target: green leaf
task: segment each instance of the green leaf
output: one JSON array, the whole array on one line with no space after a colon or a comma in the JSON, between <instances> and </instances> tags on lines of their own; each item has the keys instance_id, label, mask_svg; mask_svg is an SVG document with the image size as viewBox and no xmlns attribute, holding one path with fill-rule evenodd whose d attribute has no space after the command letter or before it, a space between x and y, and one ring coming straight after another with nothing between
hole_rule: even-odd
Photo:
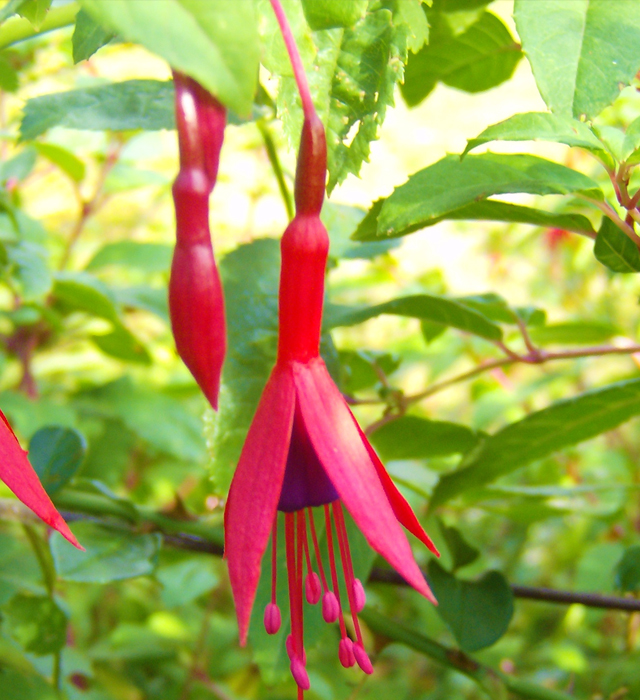
<instances>
[{"instance_id":1,"label":"green leaf","mask_svg":"<svg viewBox=\"0 0 640 700\"><path fill-rule=\"evenodd\" d=\"M394 190L390 197L383 202L378 218L378 237L401 235L409 229L414 230L467 205L497 194L522 193L543 195L548 194L572 194L579 193L602 200L602 192L594 181L582 174L569 168L535 156L486 153L479 155L469 155L461 162L458 156L448 156L434 164L412 175L407 182Z\"/></svg>"},{"instance_id":2,"label":"green leaf","mask_svg":"<svg viewBox=\"0 0 640 700\"><path fill-rule=\"evenodd\" d=\"M545 312L534 307L521 307L511 308L503 298L494 293L487 293L485 294L473 295L456 299L459 302L479 312L494 322L510 324L517 324L519 319L527 325L535 326L544 324L546 316Z\"/></svg>"},{"instance_id":3,"label":"green leaf","mask_svg":"<svg viewBox=\"0 0 640 700\"><path fill-rule=\"evenodd\" d=\"M302 0L302 6L308 23L313 31L337 27L351 27L363 16L367 8L368 0L351 0L351 2L344 2L344 0Z\"/></svg>"},{"instance_id":4,"label":"green leaf","mask_svg":"<svg viewBox=\"0 0 640 700\"><path fill-rule=\"evenodd\" d=\"M585 148L591 151L603 151L603 145L596 137L586 124L577 120L543 112L530 112L515 115L501 122L488 127L477 137L469 140L462 156L478 146L494 141L548 141L566 144L568 146Z\"/></svg>"},{"instance_id":5,"label":"green leaf","mask_svg":"<svg viewBox=\"0 0 640 700\"><path fill-rule=\"evenodd\" d=\"M502 329L479 313L456 301L444 298L427 295L416 295L397 299L369 307L346 307L334 305L328 305L325 311L324 325L326 329L356 325L372 318L385 314L404 316L441 323L479 336L492 341L502 340Z\"/></svg>"},{"instance_id":6,"label":"green leaf","mask_svg":"<svg viewBox=\"0 0 640 700\"><path fill-rule=\"evenodd\" d=\"M439 603L436 609L438 613L451 629L459 645L464 651L471 652L485 648L495 643L506 631L513 615L513 594L503 575L496 571L489 571L475 581L462 580L449 573L432 559L428 566L428 576L430 585Z\"/></svg>"},{"instance_id":7,"label":"green leaf","mask_svg":"<svg viewBox=\"0 0 640 700\"><path fill-rule=\"evenodd\" d=\"M459 424L442 421L434 421L419 417L410 415L404 416L386 424L372 433L370 439L375 448L379 451L384 460L405 459L418 459L465 453L475 446L478 440L477 436L471 429Z\"/></svg>"},{"instance_id":8,"label":"green leaf","mask_svg":"<svg viewBox=\"0 0 640 700\"><path fill-rule=\"evenodd\" d=\"M12 266L11 274L20 291L22 300L26 302L39 300L51 290L52 284L52 279L48 264L48 251L42 245L24 240L6 247L9 262Z\"/></svg>"},{"instance_id":9,"label":"green leaf","mask_svg":"<svg viewBox=\"0 0 640 700\"><path fill-rule=\"evenodd\" d=\"M16 14L18 9L26 0L8 0L6 4L0 9L0 23L4 22L8 18Z\"/></svg>"},{"instance_id":10,"label":"green leaf","mask_svg":"<svg viewBox=\"0 0 640 700\"><path fill-rule=\"evenodd\" d=\"M259 239L250 244L241 246L222 259L220 271L224 286L228 344L228 351L223 370L219 412L207 412L207 440L211 456L211 470L215 492L221 494L227 492L252 418L276 356L278 305L278 285L280 261L279 243L272 239Z\"/></svg>"},{"instance_id":11,"label":"green leaf","mask_svg":"<svg viewBox=\"0 0 640 700\"><path fill-rule=\"evenodd\" d=\"M404 25L407 35L407 47L413 54L418 51L429 41L429 24L423 9L422 0L398 0L397 5L397 24Z\"/></svg>"},{"instance_id":12,"label":"green leaf","mask_svg":"<svg viewBox=\"0 0 640 700\"><path fill-rule=\"evenodd\" d=\"M449 86L472 93L484 91L503 83L511 77L522 55L520 47L501 20L491 12L483 12L478 19L461 34L456 35L440 13L429 11L430 29L429 44L423 47L417 54L410 56L406 67L404 84L400 87L403 97L409 106L417 105L441 82Z\"/></svg>"},{"instance_id":13,"label":"green leaf","mask_svg":"<svg viewBox=\"0 0 640 700\"><path fill-rule=\"evenodd\" d=\"M58 700L59 696L54 690L50 684L46 682L44 678L34 672L10 667L3 664L0 668L0 696L5 700Z\"/></svg>"},{"instance_id":14,"label":"green leaf","mask_svg":"<svg viewBox=\"0 0 640 700\"><path fill-rule=\"evenodd\" d=\"M229 107L240 114L249 114L257 86L259 62L259 46L255 6L253 2L202 2L198 0L165 0L161 3L131 2L124 0L81 0L81 5L100 22L127 40L139 43L166 60L172 67L194 78Z\"/></svg>"},{"instance_id":15,"label":"green leaf","mask_svg":"<svg viewBox=\"0 0 640 700\"><path fill-rule=\"evenodd\" d=\"M89 522L79 522L73 526L74 533L84 546L86 551L81 551L72 546L57 532L52 535L50 543L56 570L60 578L69 581L102 584L154 573L162 537L157 533L137 534L124 530L109 528Z\"/></svg>"},{"instance_id":16,"label":"green leaf","mask_svg":"<svg viewBox=\"0 0 640 700\"><path fill-rule=\"evenodd\" d=\"M84 179L85 173L85 164L70 151L55 144L35 142L34 147L38 153L57 166L75 182L80 182Z\"/></svg>"},{"instance_id":17,"label":"green leaf","mask_svg":"<svg viewBox=\"0 0 640 700\"><path fill-rule=\"evenodd\" d=\"M393 105L395 84L402 80L409 47L418 45L424 39L427 29L424 13L418 8L423 23L417 26L410 5L417 0L370 0L367 13L353 27L324 30L311 34L295 18L291 21L297 24L296 38L299 46L304 38L303 60L306 64L312 93L316 106L327 132L329 181L328 188L329 193L351 173L358 174L363 162L367 161L370 153L370 142L378 138L378 130L384 120L387 107ZM297 145L301 126L301 117L297 90L288 68L280 71L282 77L278 97L278 113L283 119L291 142ZM272 37L266 37L268 44L273 43ZM308 45L312 36L311 50Z\"/></svg>"},{"instance_id":18,"label":"green leaf","mask_svg":"<svg viewBox=\"0 0 640 700\"><path fill-rule=\"evenodd\" d=\"M529 207L489 199L473 203L451 211L443 216L414 224L394 233L393 238L405 235L420 229L435 225L444 220L475 220L498 221L510 223L523 223L548 228L556 228L590 235L595 234L592 224L585 216L577 214L565 214L551 213ZM383 236L378 231L378 216L386 199L377 200L353 233L352 238L359 241L374 241ZM389 236L384 236L382 240L389 240Z\"/></svg>"},{"instance_id":19,"label":"green leaf","mask_svg":"<svg viewBox=\"0 0 640 700\"><path fill-rule=\"evenodd\" d=\"M326 202L322 209L321 218L328 231L330 242L330 257L341 259L371 259L399 246L400 242L392 240L375 241L371 244L355 243L350 239L350 235L363 219L364 211L360 208Z\"/></svg>"},{"instance_id":20,"label":"green leaf","mask_svg":"<svg viewBox=\"0 0 640 700\"><path fill-rule=\"evenodd\" d=\"M86 270L92 271L111 265L121 266L125 268L135 268L147 273L168 272L171 264L173 249L171 245L156 243L146 243L127 240L112 243L108 243L99 249L87 265Z\"/></svg>"},{"instance_id":21,"label":"green leaf","mask_svg":"<svg viewBox=\"0 0 640 700\"><path fill-rule=\"evenodd\" d=\"M575 321L534 327L529 330L530 337L536 344L545 345L555 344L566 345L590 345L602 343L621 333L619 328L608 323L592 321Z\"/></svg>"},{"instance_id":22,"label":"green leaf","mask_svg":"<svg viewBox=\"0 0 640 700\"><path fill-rule=\"evenodd\" d=\"M172 81L139 80L121 82L45 95L28 100L23 109L24 114L20 127L20 140L31 140L55 126L85 130L148 130L171 129L175 127L174 104L174 90Z\"/></svg>"},{"instance_id":23,"label":"green leaf","mask_svg":"<svg viewBox=\"0 0 640 700\"><path fill-rule=\"evenodd\" d=\"M634 545L626 549L621 559L615 567L615 579L616 587L624 593L640 591L640 545Z\"/></svg>"},{"instance_id":24,"label":"green leaf","mask_svg":"<svg viewBox=\"0 0 640 700\"><path fill-rule=\"evenodd\" d=\"M120 360L145 365L152 365L152 360L151 356L146 348L136 336L127 328L119 322L111 332L99 335L97 334L91 336L92 342L105 354Z\"/></svg>"},{"instance_id":25,"label":"green leaf","mask_svg":"<svg viewBox=\"0 0 640 700\"><path fill-rule=\"evenodd\" d=\"M203 459L204 445L201 420L187 411L182 402L163 394L158 391L135 385L130 379L124 378L85 393L78 400L78 404L84 404L92 411L100 415L120 420L133 432L155 449L181 459L200 463Z\"/></svg>"},{"instance_id":26,"label":"green leaf","mask_svg":"<svg viewBox=\"0 0 640 700\"><path fill-rule=\"evenodd\" d=\"M119 287L114 289L114 295L119 305L125 309L142 309L154 314L168 323L169 322L168 301L166 288L154 288L144 285L140 285L129 287Z\"/></svg>"},{"instance_id":27,"label":"green leaf","mask_svg":"<svg viewBox=\"0 0 640 700\"><path fill-rule=\"evenodd\" d=\"M640 272L640 252L636 244L613 222L608 217L603 217L602 223L597 235L594 246L594 255L599 262L614 272L623 273Z\"/></svg>"},{"instance_id":28,"label":"green leaf","mask_svg":"<svg viewBox=\"0 0 640 700\"><path fill-rule=\"evenodd\" d=\"M53 0L24 0L17 10L18 14L28 20L33 25L34 29L39 30L44 20Z\"/></svg>"},{"instance_id":29,"label":"green leaf","mask_svg":"<svg viewBox=\"0 0 640 700\"><path fill-rule=\"evenodd\" d=\"M0 182L5 183L11 179L22 181L26 179L31 173L35 165L37 156L36 151L29 147L22 150L16 155L0 164Z\"/></svg>"},{"instance_id":30,"label":"green leaf","mask_svg":"<svg viewBox=\"0 0 640 700\"><path fill-rule=\"evenodd\" d=\"M392 354L370 351L360 350L356 351L339 351L338 356L340 368L340 387L344 393L353 394L380 383L380 370L387 377L397 370L400 364L399 358Z\"/></svg>"},{"instance_id":31,"label":"green leaf","mask_svg":"<svg viewBox=\"0 0 640 700\"><path fill-rule=\"evenodd\" d=\"M53 296L58 305L67 313L74 311L83 311L108 320L115 324L119 324L119 318L112 293L106 285L89 273L81 272L57 272L53 289Z\"/></svg>"},{"instance_id":32,"label":"green leaf","mask_svg":"<svg viewBox=\"0 0 640 700\"><path fill-rule=\"evenodd\" d=\"M91 57L96 51L111 41L115 35L115 33L106 29L99 23L85 9L80 9L76 16L75 28L72 37L72 42L73 62L76 64Z\"/></svg>"},{"instance_id":33,"label":"green leaf","mask_svg":"<svg viewBox=\"0 0 640 700\"><path fill-rule=\"evenodd\" d=\"M468 543L458 529L446 525L441 521L439 521L439 526L453 562L453 572L476 561L480 554L479 550Z\"/></svg>"},{"instance_id":34,"label":"green leaf","mask_svg":"<svg viewBox=\"0 0 640 700\"><path fill-rule=\"evenodd\" d=\"M8 57L8 52L5 51L0 54L0 89L6 92L17 92L19 85L18 72L16 71Z\"/></svg>"},{"instance_id":35,"label":"green leaf","mask_svg":"<svg viewBox=\"0 0 640 700\"><path fill-rule=\"evenodd\" d=\"M36 596L25 594L18 594L12 598L10 602L3 607L3 613L9 633L26 651L39 655L51 654L59 651L65 646L66 640L67 617L50 596Z\"/></svg>"},{"instance_id":36,"label":"green leaf","mask_svg":"<svg viewBox=\"0 0 640 700\"><path fill-rule=\"evenodd\" d=\"M482 486L532 462L611 430L640 413L640 378L612 384L553 404L543 410L532 413L520 421L510 424L485 440L463 462L460 469L442 476L434 491L430 507L434 508L467 490Z\"/></svg>"},{"instance_id":37,"label":"green leaf","mask_svg":"<svg viewBox=\"0 0 640 700\"><path fill-rule=\"evenodd\" d=\"M30 440L29 451L29 460L49 495L53 495L68 483L78 471L84 459L87 446L84 437L77 431L71 428L56 426L50 426L38 430Z\"/></svg>"},{"instance_id":38,"label":"green leaf","mask_svg":"<svg viewBox=\"0 0 640 700\"><path fill-rule=\"evenodd\" d=\"M640 117L638 117L630 124L626 131L622 147L622 155L624 161L631 165L637 165L640 161Z\"/></svg>"},{"instance_id":39,"label":"green leaf","mask_svg":"<svg viewBox=\"0 0 640 700\"><path fill-rule=\"evenodd\" d=\"M218 577L214 571L211 558L206 555L197 556L191 553L189 558L159 568L156 577L162 585L161 599L167 607L181 606L190 603L211 590L220 583Z\"/></svg>"},{"instance_id":40,"label":"green leaf","mask_svg":"<svg viewBox=\"0 0 640 700\"><path fill-rule=\"evenodd\" d=\"M530 63L539 90L549 109L557 114L578 119L584 115L592 119L616 99L622 86L628 85L640 68L640 56L635 48L640 42L640 5L634 0L583 0L579 2L558 2L554 0L516 0L514 12L517 30Z\"/></svg>"}]
</instances>

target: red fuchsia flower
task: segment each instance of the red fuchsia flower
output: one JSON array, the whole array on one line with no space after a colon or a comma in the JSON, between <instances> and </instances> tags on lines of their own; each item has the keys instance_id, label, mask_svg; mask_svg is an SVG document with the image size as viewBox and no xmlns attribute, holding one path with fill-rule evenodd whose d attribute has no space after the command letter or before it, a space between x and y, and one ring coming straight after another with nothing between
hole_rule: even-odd
<instances>
[{"instance_id":1,"label":"red fuchsia flower","mask_svg":"<svg viewBox=\"0 0 640 700\"><path fill-rule=\"evenodd\" d=\"M176 244L173 256L169 286L169 307L173 334L178 352L212 406L217 408L220 379L226 348L226 335L223 291L214 257L209 226L209 198L216 181L226 122L226 110L220 102L192 79L174 71L176 118L180 156L180 170L172 188L176 214Z\"/></svg>"},{"instance_id":2,"label":"red fuchsia flower","mask_svg":"<svg viewBox=\"0 0 640 700\"><path fill-rule=\"evenodd\" d=\"M225 513L225 549L238 619L241 644L246 643L250 617L260 576L262 558L272 535L272 596L263 618L268 633L277 633L282 618L276 600L275 558L276 554L277 512L284 512L286 557L292 632L286 642L293 676L298 686L299 699L309 687L303 639L303 593L310 605L322 601L322 614L326 622L339 622L341 637L338 648L339 660L345 668L357 663L366 674L373 668L364 647L357 615L366 600L361 582L354 577L343 512L344 505L374 550L382 555L419 593L436 602L413 556L402 525L438 554L404 497L400 494L357 423L319 355L325 272L329 244L328 235L319 217L324 195L326 164L326 146L323 125L313 111L304 121L296 178L296 215L282 236L278 356L251 425L230 490ZM320 508L326 524L329 571L323 569L313 508ZM342 599L338 590L337 554L342 564L348 601ZM353 622L355 642L348 638L343 616L347 602Z\"/></svg>"},{"instance_id":3,"label":"red fuchsia flower","mask_svg":"<svg viewBox=\"0 0 640 700\"><path fill-rule=\"evenodd\" d=\"M55 507L41 484L37 475L27 458L27 452L22 449L15 435L4 414L0 410L0 478L18 498L23 503L47 524L58 531L70 542L79 549L83 549L80 545L62 517Z\"/></svg>"}]
</instances>

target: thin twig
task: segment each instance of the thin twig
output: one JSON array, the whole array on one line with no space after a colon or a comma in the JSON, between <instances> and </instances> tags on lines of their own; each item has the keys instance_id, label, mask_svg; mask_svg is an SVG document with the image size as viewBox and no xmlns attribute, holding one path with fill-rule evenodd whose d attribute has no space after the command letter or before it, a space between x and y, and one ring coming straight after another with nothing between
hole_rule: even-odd
<instances>
[{"instance_id":1,"label":"thin twig","mask_svg":"<svg viewBox=\"0 0 640 700\"><path fill-rule=\"evenodd\" d=\"M564 605L579 604L589 607L630 612L640 611L640 599L620 597L595 593L570 591L539 587L523 586L511 583L511 589L515 598L534 600ZM373 567L369 578L369 582L383 583L406 586L406 582L395 570Z\"/></svg>"},{"instance_id":2,"label":"thin twig","mask_svg":"<svg viewBox=\"0 0 640 700\"><path fill-rule=\"evenodd\" d=\"M270 163L277 180L280 193L284 203L289 221L293 219L295 214L293 200L291 193L288 187L273 138L265 121L261 119L256 122L262 136Z\"/></svg>"},{"instance_id":3,"label":"thin twig","mask_svg":"<svg viewBox=\"0 0 640 700\"><path fill-rule=\"evenodd\" d=\"M547 362L565 359L576 359L590 357L595 357L615 354L624 355L640 353L640 344L634 344L623 347L609 346L597 346L575 350L567 350L556 352L547 352L543 350L537 349L534 355L526 355L520 356L512 353L507 357L483 363L475 368L455 376L450 379L434 384L424 391L417 394L403 397L405 401L409 404L418 402L454 385L468 380L493 369L518 364L543 364Z\"/></svg>"}]
</instances>

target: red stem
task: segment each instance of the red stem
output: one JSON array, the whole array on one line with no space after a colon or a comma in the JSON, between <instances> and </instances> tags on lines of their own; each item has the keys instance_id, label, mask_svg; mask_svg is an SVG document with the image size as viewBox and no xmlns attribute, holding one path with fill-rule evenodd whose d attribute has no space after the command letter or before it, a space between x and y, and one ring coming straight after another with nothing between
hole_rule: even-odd
<instances>
[{"instance_id":1,"label":"red stem","mask_svg":"<svg viewBox=\"0 0 640 700\"><path fill-rule=\"evenodd\" d=\"M285 13L280 0L270 0L272 8L277 19L292 66L299 93L301 98L303 110L306 119L309 120L315 115L315 111L302 61L298 49Z\"/></svg>"}]
</instances>

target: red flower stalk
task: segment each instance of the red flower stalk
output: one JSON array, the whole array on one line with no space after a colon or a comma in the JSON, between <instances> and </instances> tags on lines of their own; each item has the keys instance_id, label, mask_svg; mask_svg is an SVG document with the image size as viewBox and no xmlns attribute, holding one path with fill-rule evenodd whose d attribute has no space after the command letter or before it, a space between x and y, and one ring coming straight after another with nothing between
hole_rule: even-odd
<instances>
[{"instance_id":1,"label":"red flower stalk","mask_svg":"<svg viewBox=\"0 0 640 700\"><path fill-rule=\"evenodd\" d=\"M373 668L364 647L357 615L366 602L362 583L354 577L343 512L343 504L374 550L384 557L417 591L436 602L412 554L401 524L420 539L433 553L438 552L365 437L319 355L325 271L330 240L320 218L326 178L326 146L324 129L308 98L306 103L295 185L296 216L285 231L281 243L282 256L279 301L279 338L277 359L251 425L230 490L225 513L225 550L238 619L241 644L246 643L250 617L260 576L262 558L272 535L272 595L264 616L265 629L271 634L278 632L282 620L276 599L277 512L284 512L286 556L292 632L286 642L299 699L309 686L303 642L303 594L309 604L321 602L324 621L339 623L341 638L337 649L340 662L347 668L357 663L366 674ZM315 507L322 507L326 526L329 573L325 572L314 520ZM348 600L344 601L339 592L336 552L341 562ZM343 613L348 601L356 641L349 639ZM282 13L277 0L271 0L275 10Z\"/></svg>"},{"instance_id":2,"label":"red flower stalk","mask_svg":"<svg viewBox=\"0 0 640 700\"><path fill-rule=\"evenodd\" d=\"M27 452L22 449L13 431L4 414L0 410L0 478L18 498L23 503L48 525L58 531L70 542L79 549L83 549L50 499L39 480L37 475L27 458Z\"/></svg>"},{"instance_id":3,"label":"red flower stalk","mask_svg":"<svg viewBox=\"0 0 640 700\"><path fill-rule=\"evenodd\" d=\"M226 110L215 98L189 77L174 71L174 80L176 95L176 117L180 156L180 170L172 188L176 213L176 244L173 257L169 287L169 307L173 333L179 355L189 369L212 406L217 409L220 378L226 347L226 340L223 291L214 257L209 226L209 197L215 185L226 120Z\"/></svg>"}]
</instances>

